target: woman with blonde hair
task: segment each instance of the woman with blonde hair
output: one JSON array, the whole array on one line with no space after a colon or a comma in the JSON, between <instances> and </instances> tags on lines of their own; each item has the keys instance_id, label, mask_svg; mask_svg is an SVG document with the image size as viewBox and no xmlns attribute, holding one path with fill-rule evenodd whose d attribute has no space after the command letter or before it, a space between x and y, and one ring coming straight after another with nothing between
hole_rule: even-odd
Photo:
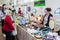
<instances>
[{"instance_id":1,"label":"woman with blonde hair","mask_svg":"<svg viewBox=\"0 0 60 40\"><path fill-rule=\"evenodd\" d=\"M13 25L13 21L11 17L12 13L9 9L8 11L7 9L5 17L4 22L3 28L2 28L6 36L6 40L12 40L12 35L11 34L13 30L15 30Z\"/></svg>"}]
</instances>

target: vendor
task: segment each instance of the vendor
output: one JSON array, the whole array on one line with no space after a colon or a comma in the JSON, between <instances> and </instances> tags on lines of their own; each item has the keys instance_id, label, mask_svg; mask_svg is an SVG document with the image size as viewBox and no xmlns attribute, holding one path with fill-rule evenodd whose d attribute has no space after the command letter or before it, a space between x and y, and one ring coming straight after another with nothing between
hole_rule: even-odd
<instances>
[{"instance_id":1,"label":"vendor","mask_svg":"<svg viewBox=\"0 0 60 40\"><path fill-rule=\"evenodd\" d=\"M43 16L42 15L39 15L38 19L37 17L37 24L40 25L41 24L43 20Z\"/></svg>"},{"instance_id":2,"label":"vendor","mask_svg":"<svg viewBox=\"0 0 60 40\"><path fill-rule=\"evenodd\" d=\"M25 15L21 16L19 20L20 24L22 27L25 26L26 22L26 18L23 16Z\"/></svg>"},{"instance_id":3,"label":"vendor","mask_svg":"<svg viewBox=\"0 0 60 40\"><path fill-rule=\"evenodd\" d=\"M51 15L53 18L53 15L49 12L51 12L51 8L45 8L45 14L43 18L43 22L42 22L44 25L44 27L49 27L49 23Z\"/></svg>"},{"instance_id":4,"label":"vendor","mask_svg":"<svg viewBox=\"0 0 60 40\"><path fill-rule=\"evenodd\" d=\"M30 21L35 22L36 22L36 17L32 12L31 14Z\"/></svg>"}]
</instances>

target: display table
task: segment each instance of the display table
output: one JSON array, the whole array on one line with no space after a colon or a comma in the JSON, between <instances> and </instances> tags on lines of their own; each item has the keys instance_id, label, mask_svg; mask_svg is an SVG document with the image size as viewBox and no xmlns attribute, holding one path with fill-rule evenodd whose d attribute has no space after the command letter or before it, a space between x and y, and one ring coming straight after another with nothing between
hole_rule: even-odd
<instances>
[{"instance_id":1,"label":"display table","mask_svg":"<svg viewBox=\"0 0 60 40\"><path fill-rule=\"evenodd\" d=\"M18 40L42 40L42 38L40 39L38 39L33 36L31 35L33 34L29 34L25 29L18 25L17 28L18 35L17 33Z\"/></svg>"}]
</instances>

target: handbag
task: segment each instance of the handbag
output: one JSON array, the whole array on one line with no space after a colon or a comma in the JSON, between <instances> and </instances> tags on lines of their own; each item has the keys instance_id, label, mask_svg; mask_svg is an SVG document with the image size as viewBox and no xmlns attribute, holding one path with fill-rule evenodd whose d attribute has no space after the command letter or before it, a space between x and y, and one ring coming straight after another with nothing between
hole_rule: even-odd
<instances>
[{"instance_id":1,"label":"handbag","mask_svg":"<svg viewBox=\"0 0 60 40\"><path fill-rule=\"evenodd\" d=\"M15 36L17 35L17 31L15 23L14 25L13 23L15 30L12 31L12 35Z\"/></svg>"},{"instance_id":2,"label":"handbag","mask_svg":"<svg viewBox=\"0 0 60 40\"><path fill-rule=\"evenodd\" d=\"M17 35L17 31L15 30L13 30L12 33L13 36L16 36Z\"/></svg>"}]
</instances>

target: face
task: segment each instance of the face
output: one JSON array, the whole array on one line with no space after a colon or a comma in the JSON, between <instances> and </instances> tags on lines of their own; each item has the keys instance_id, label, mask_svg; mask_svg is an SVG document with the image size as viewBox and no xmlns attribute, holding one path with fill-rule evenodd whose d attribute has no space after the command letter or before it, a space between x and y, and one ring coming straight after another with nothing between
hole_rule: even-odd
<instances>
[{"instance_id":1,"label":"face","mask_svg":"<svg viewBox=\"0 0 60 40\"><path fill-rule=\"evenodd\" d=\"M12 16L12 12L10 10L8 13L9 16Z\"/></svg>"},{"instance_id":2,"label":"face","mask_svg":"<svg viewBox=\"0 0 60 40\"><path fill-rule=\"evenodd\" d=\"M50 13L46 10L45 9L45 14L48 15Z\"/></svg>"},{"instance_id":3,"label":"face","mask_svg":"<svg viewBox=\"0 0 60 40\"><path fill-rule=\"evenodd\" d=\"M5 4L4 8L6 9L7 7Z\"/></svg>"}]
</instances>

